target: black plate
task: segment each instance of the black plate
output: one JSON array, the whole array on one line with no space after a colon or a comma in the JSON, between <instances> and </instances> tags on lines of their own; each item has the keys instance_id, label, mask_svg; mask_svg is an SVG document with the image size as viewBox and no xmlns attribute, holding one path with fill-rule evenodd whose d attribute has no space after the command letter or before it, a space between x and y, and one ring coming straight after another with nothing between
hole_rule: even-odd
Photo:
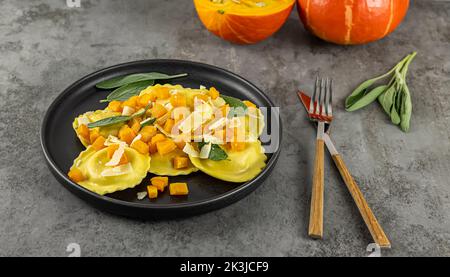
<instances>
[{"instance_id":1,"label":"black plate","mask_svg":"<svg viewBox=\"0 0 450 277\"><path fill-rule=\"evenodd\" d=\"M41 132L41 143L45 157L52 172L61 183L72 192L94 206L109 212L130 217L145 218L162 218L184 216L206 212L223 207L241 199L259 186L272 170L279 156L279 149L274 153L268 155L267 167L254 179L245 183L232 183L219 180L200 172L193 173L187 176L168 177L170 182L179 181L184 181L188 183L190 194L185 197L173 197L169 195L167 190L155 200L137 200L137 192L144 191L151 174L139 185L134 188L103 196L97 195L69 180L66 174L75 159L84 148L76 136L71 126L75 117L87 111L105 108L105 104L98 103L109 93L95 88L96 83L113 77L135 73L155 71L169 74L188 73L187 77L168 81L185 87L214 86L223 94L249 100L261 107L274 107L272 101L260 90L248 81L228 71L209 65L189 61L167 60L144 60L117 65L93 73L74 83L60 94L50 106L43 121ZM269 130L279 130L278 136L281 142L281 124L279 120L274 123L269 120L266 124Z\"/></svg>"}]
</instances>

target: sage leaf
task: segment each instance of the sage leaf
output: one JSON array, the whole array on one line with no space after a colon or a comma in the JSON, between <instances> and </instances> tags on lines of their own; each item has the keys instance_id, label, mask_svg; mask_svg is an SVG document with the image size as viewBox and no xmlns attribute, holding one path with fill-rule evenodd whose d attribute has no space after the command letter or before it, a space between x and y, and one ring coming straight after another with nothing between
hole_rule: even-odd
<instances>
[{"instance_id":1,"label":"sage leaf","mask_svg":"<svg viewBox=\"0 0 450 277\"><path fill-rule=\"evenodd\" d=\"M364 82L355 89L347 98L345 102L345 107L347 111L355 111L369 104L377 99L383 109L389 116L392 123L399 125L402 130L406 132L409 130L412 108L411 96L406 81L406 76L409 66L409 65L416 55L418 53L414 52L404 58L395 66L391 70L384 74ZM387 85L381 85L375 88L371 88L374 83L391 75L391 78Z\"/></svg>"},{"instance_id":2,"label":"sage leaf","mask_svg":"<svg viewBox=\"0 0 450 277\"><path fill-rule=\"evenodd\" d=\"M368 105L377 99L388 87L387 85L381 85L379 86L374 88L368 92L355 102L348 108L345 109L348 111L355 111Z\"/></svg>"},{"instance_id":3,"label":"sage leaf","mask_svg":"<svg viewBox=\"0 0 450 277\"><path fill-rule=\"evenodd\" d=\"M170 79L187 76L187 74L185 73L174 75L168 75L163 73L155 72L151 72L147 73L140 73L123 76L116 77L108 80L106 80L97 84L96 87L102 89L110 89L120 87L129 84L147 80L157 80Z\"/></svg>"},{"instance_id":4,"label":"sage leaf","mask_svg":"<svg viewBox=\"0 0 450 277\"><path fill-rule=\"evenodd\" d=\"M152 118L148 118L140 122L141 127L148 126L148 125L152 125L156 120L156 118L154 117L150 117Z\"/></svg>"},{"instance_id":5,"label":"sage leaf","mask_svg":"<svg viewBox=\"0 0 450 277\"><path fill-rule=\"evenodd\" d=\"M405 84L403 92L400 117L401 118L400 127L404 132L408 132L409 130L410 124L410 120L412 113L412 105L410 93L408 88Z\"/></svg>"},{"instance_id":6,"label":"sage leaf","mask_svg":"<svg viewBox=\"0 0 450 277\"><path fill-rule=\"evenodd\" d=\"M109 94L106 99L101 100L100 102L122 101L124 101L128 99L133 96L139 95L140 92L149 86L150 86L154 84L154 80L143 80L145 81L140 81L122 86L116 89Z\"/></svg>"},{"instance_id":7,"label":"sage leaf","mask_svg":"<svg viewBox=\"0 0 450 277\"><path fill-rule=\"evenodd\" d=\"M393 99L395 91L395 86L390 86L385 92L378 97L378 100L381 105L386 113L389 114L390 114L392 105L393 105Z\"/></svg>"},{"instance_id":8,"label":"sage leaf","mask_svg":"<svg viewBox=\"0 0 450 277\"><path fill-rule=\"evenodd\" d=\"M353 105L359 100L364 97L365 94L367 93L368 89L378 81L383 79L389 76L400 67L402 67L408 60L410 56L411 55L408 55L403 59L396 65L386 73L371 79L367 80L362 83L346 98L345 103L345 108L347 111L351 111L351 106Z\"/></svg>"},{"instance_id":9,"label":"sage leaf","mask_svg":"<svg viewBox=\"0 0 450 277\"><path fill-rule=\"evenodd\" d=\"M100 127L113 125L119 123L125 122L131 119L133 117L129 116L112 116L114 117L110 117L98 120L98 121L88 123L87 127L90 128Z\"/></svg>"},{"instance_id":10,"label":"sage leaf","mask_svg":"<svg viewBox=\"0 0 450 277\"><path fill-rule=\"evenodd\" d=\"M230 112L228 113L228 117L243 116L247 113L248 108L245 104L244 102L237 98L229 96L223 95L221 95L221 96L224 100L230 107Z\"/></svg>"},{"instance_id":11,"label":"sage leaf","mask_svg":"<svg viewBox=\"0 0 450 277\"><path fill-rule=\"evenodd\" d=\"M228 157L227 153L218 145L216 144L211 144L211 149L209 154L208 159L215 161L226 160ZM198 142L198 147L200 151L202 147L208 143L205 142Z\"/></svg>"}]
</instances>

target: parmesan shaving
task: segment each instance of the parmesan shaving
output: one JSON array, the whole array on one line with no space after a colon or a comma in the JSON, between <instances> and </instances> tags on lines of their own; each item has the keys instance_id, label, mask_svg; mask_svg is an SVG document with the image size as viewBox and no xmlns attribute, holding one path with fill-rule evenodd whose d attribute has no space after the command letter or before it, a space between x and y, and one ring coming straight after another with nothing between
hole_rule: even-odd
<instances>
[{"instance_id":1,"label":"parmesan shaving","mask_svg":"<svg viewBox=\"0 0 450 277\"><path fill-rule=\"evenodd\" d=\"M138 192L137 194L137 198L138 200L142 200L147 196L147 192L145 191L141 191L143 192Z\"/></svg>"},{"instance_id":2,"label":"parmesan shaving","mask_svg":"<svg viewBox=\"0 0 450 277\"><path fill-rule=\"evenodd\" d=\"M212 145L210 141L208 144L204 145L201 149L199 157L201 159L208 159L209 157L209 156L211 149Z\"/></svg>"},{"instance_id":3,"label":"parmesan shaving","mask_svg":"<svg viewBox=\"0 0 450 277\"><path fill-rule=\"evenodd\" d=\"M199 155L198 151L194 149L194 148L190 143L186 143L183 149L183 152L189 155L190 156L195 157L199 157Z\"/></svg>"},{"instance_id":4,"label":"parmesan shaving","mask_svg":"<svg viewBox=\"0 0 450 277\"><path fill-rule=\"evenodd\" d=\"M116 166L112 168L108 168L104 170L101 172L101 176L105 177L109 177L122 175L130 173L133 169L130 163L127 163L127 164Z\"/></svg>"},{"instance_id":5,"label":"parmesan shaving","mask_svg":"<svg viewBox=\"0 0 450 277\"><path fill-rule=\"evenodd\" d=\"M127 116L128 116L132 115L135 111L135 109L128 106L126 106L123 108L122 115Z\"/></svg>"},{"instance_id":6,"label":"parmesan shaving","mask_svg":"<svg viewBox=\"0 0 450 277\"><path fill-rule=\"evenodd\" d=\"M203 139L205 142L209 142L215 144L224 144L223 139L220 138L212 135L210 134L205 134L204 136L203 134Z\"/></svg>"},{"instance_id":7,"label":"parmesan shaving","mask_svg":"<svg viewBox=\"0 0 450 277\"><path fill-rule=\"evenodd\" d=\"M127 146L127 143L112 135L109 135L104 144L105 146L109 146L115 144L122 144L126 146Z\"/></svg>"},{"instance_id":8,"label":"parmesan shaving","mask_svg":"<svg viewBox=\"0 0 450 277\"><path fill-rule=\"evenodd\" d=\"M121 158L124 153L125 149L125 145L121 143L116 151L114 152L112 157L110 161L105 164L105 166L117 166L120 162Z\"/></svg>"},{"instance_id":9,"label":"parmesan shaving","mask_svg":"<svg viewBox=\"0 0 450 277\"><path fill-rule=\"evenodd\" d=\"M91 122L90 121L88 117L84 115L82 117L81 115L78 119L78 124L79 126L84 125L89 125L87 124Z\"/></svg>"},{"instance_id":10,"label":"parmesan shaving","mask_svg":"<svg viewBox=\"0 0 450 277\"><path fill-rule=\"evenodd\" d=\"M218 108L224 106L226 104L225 100L221 97L217 97L216 99L212 100L213 105Z\"/></svg>"},{"instance_id":11,"label":"parmesan shaving","mask_svg":"<svg viewBox=\"0 0 450 277\"><path fill-rule=\"evenodd\" d=\"M135 142L141 139L142 137L141 133L140 135L139 133L132 141L130 145L131 145Z\"/></svg>"}]
</instances>

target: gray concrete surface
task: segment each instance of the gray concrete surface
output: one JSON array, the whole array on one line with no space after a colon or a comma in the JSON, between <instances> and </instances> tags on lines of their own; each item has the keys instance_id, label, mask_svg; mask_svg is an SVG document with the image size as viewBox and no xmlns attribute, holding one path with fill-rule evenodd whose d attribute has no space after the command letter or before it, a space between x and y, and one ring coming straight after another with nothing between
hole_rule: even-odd
<instances>
[{"instance_id":1,"label":"gray concrete surface","mask_svg":"<svg viewBox=\"0 0 450 277\"><path fill-rule=\"evenodd\" d=\"M0 0L0 147L0 256L66 256L66 246L72 242L78 243L84 256L104 255L119 256L210 256L242 255L247 256L367 256L366 247L372 240L330 158L326 159L325 236L323 241L310 240L306 234L309 206L312 152L314 133L293 93L299 87L311 89L314 76L318 73L332 76L336 81L336 119L333 128L335 142L392 242L392 249L381 253L386 256L413 256L450 255L450 110L449 106L450 72L450 1L414 1L403 24L388 38L363 46L345 47L328 44L313 37L305 31L294 12L279 33L267 40L254 46L235 46L221 40L206 31L197 18L191 1L124 1L81 0L82 8L68 8L64 1L14 1ZM45 111L54 98L70 83L93 71L122 62L153 58L175 58L205 62L229 69L249 79L270 95L281 108L284 127L284 138L281 157L276 169L264 185L242 201L221 210L187 219L156 222L137 221L106 214L91 207L70 193L57 182L46 167L39 143L39 129ZM377 104L355 113L346 113L343 108L343 100L359 82L386 70L408 53L417 50L418 56L410 68L409 82L414 108L410 133L406 134L393 126Z\"/></svg>"}]
</instances>

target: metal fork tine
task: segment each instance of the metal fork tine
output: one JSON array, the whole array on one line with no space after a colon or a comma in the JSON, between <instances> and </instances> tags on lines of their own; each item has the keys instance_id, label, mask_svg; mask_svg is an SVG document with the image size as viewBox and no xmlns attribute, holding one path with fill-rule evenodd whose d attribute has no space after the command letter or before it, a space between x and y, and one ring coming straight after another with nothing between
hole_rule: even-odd
<instances>
[{"instance_id":1,"label":"metal fork tine","mask_svg":"<svg viewBox=\"0 0 450 277\"><path fill-rule=\"evenodd\" d=\"M309 113L315 113L315 108L314 103L316 100L317 90L319 87L319 78L320 77L316 76L316 81L315 83L313 95L312 94L311 100L309 106Z\"/></svg>"},{"instance_id":2,"label":"metal fork tine","mask_svg":"<svg viewBox=\"0 0 450 277\"><path fill-rule=\"evenodd\" d=\"M315 101L316 101L317 105L316 104L316 109L315 114L320 115L321 111L322 103L322 94L324 85L323 82L323 78L321 78L320 81L320 87L318 97Z\"/></svg>"},{"instance_id":3,"label":"metal fork tine","mask_svg":"<svg viewBox=\"0 0 450 277\"><path fill-rule=\"evenodd\" d=\"M327 107L327 116L332 117L332 100L333 88L332 90L333 83L333 79L330 79L329 94L329 101Z\"/></svg>"},{"instance_id":4,"label":"metal fork tine","mask_svg":"<svg viewBox=\"0 0 450 277\"><path fill-rule=\"evenodd\" d=\"M318 110L318 114L322 116L324 115L325 109L325 100L327 96L326 97L327 89L326 85L327 87L326 79L324 78L322 78L321 83L321 91L319 101L320 105L320 109Z\"/></svg>"},{"instance_id":5,"label":"metal fork tine","mask_svg":"<svg viewBox=\"0 0 450 277\"><path fill-rule=\"evenodd\" d=\"M324 78L324 93L323 98L321 102L321 114L322 116L326 116L327 112L328 96L329 81L328 76L325 80Z\"/></svg>"}]
</instances>

